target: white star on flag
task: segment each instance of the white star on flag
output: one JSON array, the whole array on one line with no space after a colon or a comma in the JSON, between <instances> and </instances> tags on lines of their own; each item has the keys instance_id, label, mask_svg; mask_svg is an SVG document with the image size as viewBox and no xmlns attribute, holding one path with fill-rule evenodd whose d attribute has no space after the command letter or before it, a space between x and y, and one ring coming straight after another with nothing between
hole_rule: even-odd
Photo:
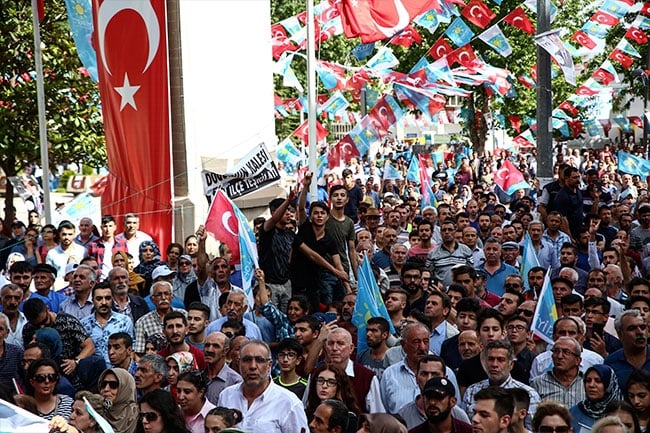
<instances>
[{"instance_id":1,"label":"white star on flag","mask_svg":"<svg viewBox=\"0 0 650 433\"><path fill-rule=\"evenodd\" d=\"M119 87L115 87L114 90L121 95L120 111L122 111L127 104L130 105L137 111L137 107L134 98L135 93L139 90L141 86L132 86L129 81L128 74L125 72L123 86Z\"/></svg>"}]
</instances>

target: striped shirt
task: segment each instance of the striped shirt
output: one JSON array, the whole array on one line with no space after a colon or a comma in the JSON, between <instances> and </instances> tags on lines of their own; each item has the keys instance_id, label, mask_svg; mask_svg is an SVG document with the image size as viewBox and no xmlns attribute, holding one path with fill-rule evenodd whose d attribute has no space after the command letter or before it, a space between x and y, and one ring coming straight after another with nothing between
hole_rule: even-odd
<instances>
[{"instance_id":1,"label":"striped shirt","mask_svg":"<svg viewBox=\"0 0 650 433\"><path fill-rule=\"evenodd\" d=\"M451 268L457 265L466 265L473 266L473 255L471 250L465 245L460 243L456 243L455 248L450 251L442 244L438 247L432 250L428 255L425 265L426 268L431 270L435 278L441 281L447 286L452 283Z\"/></svg>"},{"instance_id":2,"label":"striped shirt","mask_svg":"<svg viewBox=\"0 0 650 433\"><path fill-rule=\"evenodd\" d=\"M555 400L565 405L570 408L585 399L585 391L582 371L578 374L568 388L557 380L552 370L537 377L531 382L531 386L535 389L543 400Z\"/></svg>"}]
</instances>

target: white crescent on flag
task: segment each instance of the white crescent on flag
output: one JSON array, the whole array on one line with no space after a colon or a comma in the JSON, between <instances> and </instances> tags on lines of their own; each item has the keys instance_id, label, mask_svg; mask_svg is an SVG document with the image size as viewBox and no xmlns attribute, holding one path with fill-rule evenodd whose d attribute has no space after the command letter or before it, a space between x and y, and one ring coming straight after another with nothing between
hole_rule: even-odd
<instances>
[{"instance_id":1,"label":"white crescent on flag","mask_svg":"<svg viewBox=\"0 0 650 433\"><path fill-rule=\"evenodd\" d=\"M382 26L375 21L371 14L370 19L379 31L387 37L391 37L404 28L408 25L410 21L410 17L408 12L401 0L393 0L394 5L396 9L398 16L398 22L392 27L386 27Z\"/></svg>"},{"instance_id":2,"label":"white crescent on flag","mask_svg":"<svg viewBox=\"0 0 650 433\"><path fill-rule=\"evenodd\" d=\"M134 0L105 0L101 5L97 13L99 48L102 61L107 72L112 75L111 71L106 59L105 52L105 35L106 29L111 20L120 12L124 10L132 10L139 14L144 22L147 31L149 46L149 51L146 65L143 70L145 73L154 59L159 46L160 36L160 32L158 20L156 14L150 1L146 0L132 1Z\"/></svg>"}]
</instances>

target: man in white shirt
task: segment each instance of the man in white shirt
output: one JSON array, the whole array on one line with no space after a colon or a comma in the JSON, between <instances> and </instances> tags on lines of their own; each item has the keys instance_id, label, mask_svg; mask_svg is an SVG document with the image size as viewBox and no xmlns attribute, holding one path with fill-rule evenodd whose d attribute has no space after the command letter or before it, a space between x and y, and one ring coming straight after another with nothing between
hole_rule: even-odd
<instances>
[{"instance_id":1,"label":"man in white shirt","mask_svg":"<svg viewBox=\"0 0 650 433\"><path fill-rule=\"evenodd\" d=\"M253 340L244 344L240 350L240 361L243 383L230 386L222 391L217 405L240 410L243 415L243 421L236 426L247 432L254 433L287 433L306 432L309 428L302 402L291 392L274 383L269 376L272 363L271 351L268 345L260 340Z\"/></svg>"}]
</instances>

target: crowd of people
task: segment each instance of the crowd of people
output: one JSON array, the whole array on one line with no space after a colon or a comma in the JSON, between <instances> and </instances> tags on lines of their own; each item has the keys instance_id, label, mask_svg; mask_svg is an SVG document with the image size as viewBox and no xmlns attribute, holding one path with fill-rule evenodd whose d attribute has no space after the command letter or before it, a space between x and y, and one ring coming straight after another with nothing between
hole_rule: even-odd
<instances>
[{"instance_id":1,"label":"crowd of people","mask_svg":"<svg viewBox=\"0 0 650 433\"><path fill-rule=\"evenodd\" d=\"M351 433L507 433L643 433L650 422L650 280L650 206L646 185L640 177L616 171L616 153L608 147L575 152L558 149L554 159L555 180L541 188L535 176L536 154L468 156L461 154L428 169L437 203L422 207L418 186L401 179L385 180L377 161L353 160L339 173L317 180L307 171L296 188L269 203L269 216L254 219L259 259L251 295L243 290L242 274L225 243L214 253L206 251L207 234L203 225L181 243L160 246L140 228L137 214L124 215L120 234L114 216L104 215L96 228L91 219L41 226L40 215L31 212L27 224L14 220L0 240L0 263L5 263L0 282L0 397L50 421L52 430L63 432L102 432L101 424L88 412L89 405L119 433L210 433L236 431L255 433ZM557 313L551 343L530 332L545 279L550 284ZM358 285L376 286L360 276L360 266L371 267L387 315L365 316L361 325L353 316L368 309L357 300ZM495 186L492 175L506 157L512 159L532 186L507 196ZM393 161L404 176L409 165L404 153L378 156ZM307 200L312 180L319 183L321 202ZM534 249L534 267L523 253L525 243Z\"/></svg>"}]
</instances>

